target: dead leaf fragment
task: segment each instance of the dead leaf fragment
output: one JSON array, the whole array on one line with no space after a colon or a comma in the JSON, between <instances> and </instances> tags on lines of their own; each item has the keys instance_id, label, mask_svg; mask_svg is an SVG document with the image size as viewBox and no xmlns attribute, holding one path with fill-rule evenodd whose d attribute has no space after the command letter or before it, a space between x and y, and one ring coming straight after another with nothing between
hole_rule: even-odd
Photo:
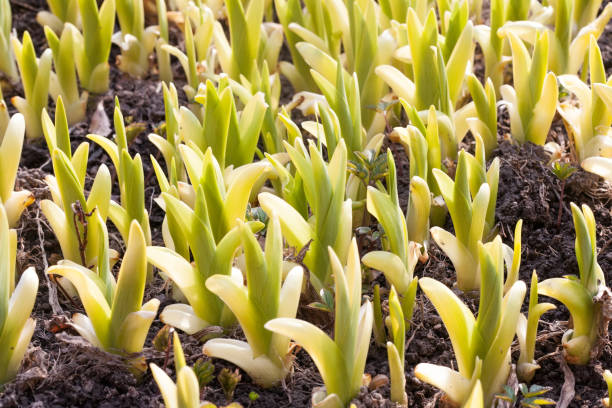
<instances>
[{"instance_id":1,"label":"dead leaf fragment","mask_svg":"<svg viewBox=\"0 0 612 408\"><path fill-rule=\"evenodd\" d=\"M89 132L95 134L102 136L106 136L110 135L112 131L110 121L104 109L103 101L101 100L98 104L95 111L92 116L89 128Z\"/></svg>"},{"instance_id":2,"label":"dead leaf fragment","mask_svg":"<svg viewBox=\"0 0 612 408\"><path fill-rule=\"evenodd\" d=\"M560 355L558 358L559 363L564 375L564 381L559 398L557 404L557 408L567 408L574 398L575 394L575 378L573 373L567 363L564 357Z\"/></svg>"}]
</instances>

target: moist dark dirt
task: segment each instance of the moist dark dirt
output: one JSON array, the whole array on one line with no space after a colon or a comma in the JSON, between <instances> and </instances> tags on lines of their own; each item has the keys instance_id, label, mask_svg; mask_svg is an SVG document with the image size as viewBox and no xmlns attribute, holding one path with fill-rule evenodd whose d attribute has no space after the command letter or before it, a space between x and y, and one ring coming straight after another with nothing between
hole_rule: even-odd
<instances>
[{"instance_id":1,"label":"moist dark dirt","mask_svg":"<svg viewBox=\"0 0 612 408\"><path fill-rule=\"evenodd\" d=\"M26 211L19 228L18 269L22 270L31 265L36 267L41 282L33 315L38 323L19 377L4 387L0 394L0 407L159 407L164 403L149 371L137 380L117 357L98 351L77 336L67 323L72 313L83 312L81 305L67 300L43 274L45 267L59 261L61 252L58 243L39 209L38 202L50 196L43 180L52 170L44 141L25 145L17 187L32 190L38 200ZM574 232L569 203L588 204L595 213L600 264L608 282L612 281L612 190L598 178L579 169L566 181L561 202L561 183L550 170L548 156L541 147L531 145L515 146L503 140L509 131L507 115L500 109L499 132L500 147L492 155L500 160L500 177L496 216L500 233L505 243L512 244L515 222L523 218L521 279L528 283L534 268L541 279L578 273L574 250ZM112 123L114 100L118 96L127 124L144 123L145 127L130 145L131 154L142 154L145 169L147 206L150 213L154 244L162 244L160 232L163 213L152 201L159 191L148 155L161 158L146 136L165 120L161 88L155 75L141 80L134 80L119 72L113 63L118 50L114 46L111 57L111 88L106 94L89 97L88 119L100 102ZM418 295L411 329L407 333L406 376L409 407L432 407L440 405L441 392L414 378L414 366L422 361L453 367L454 355L445 327L432 305L423 295ZM294 371L281 386L263 390L251 382L244 372L233 399L250 407L308 407L312 389L323 384L311 358L303 350L297 352ZM560 304L557 309L546 313L541 320L536 358L541 366L532 383L553 387L547 396L557 400L565 378L558 360L559 345L570 314ZM607 344L597 359L585 367L572 366L576 395L570 407L598 407L606 389L600 372L612 366L612 348ZM14 25L20 37L25 29L30 31L38 53L46 47L43 31L34 20L37 11L46 7L44 0L11 0ZM454 270L448 258L433 243L428 263L417 266L416 275L434 277L451 287L455 281ZM404 208L408 200L409 162L400 145L390 145L396 161L400 199ZM359 407L391 407L388 384L373 390L364 389L355 401ZM143 353L147 360L162 366L167 363L169 375L174 376L172 356L154 349L151 341L163 324L156 320L147 339ZM385 349L372 341L365 370L370 376L389 375ZM157 277L146 290L145 299L158 298L162 303L160 310L172 302L164 282ZM304 303L300 309L300 318L315 321L329 333L334 329L331 315L310 310ZM110 160L100 148L90 143L89 177L93 177L102 162L113 168ZM202 390L202 399L219 404L228 403L216 378ZM608 74L612 73L612 30L607 29L599 41ZM181 334L181 338L189 364L204 356L197 340ZM71 128L71 137L75 145L86 140L90 124L88 120ZM557 119L549 137L567 146L567 134ZM370 297L374 283L384 284L383 277L370 275L364 284L366 295ZM186 99L180 87L185 83L183 74L177 65L174 78L183 105ZM236 368L221 360L214 360L216 375L223 368ZM122 241L111 230L111 245L121 251ZM287 102L292 95L290 86L283 81L283 102ZM363 249L380 247L379 241L361 240ZM18 87L4 92L6 99L23 91ZM477 302L459 294L476 312ZM236 338L244 338L239 329L227 335ZM476 72L482 72L481 58L477 58ZM253 401L248 397L252 391L260 396ZM450 218L444 227L452 231ZM471 149L468 136L464 147ZM561 222L556 222L561 207Z\"/></svg>"}]
</instances>

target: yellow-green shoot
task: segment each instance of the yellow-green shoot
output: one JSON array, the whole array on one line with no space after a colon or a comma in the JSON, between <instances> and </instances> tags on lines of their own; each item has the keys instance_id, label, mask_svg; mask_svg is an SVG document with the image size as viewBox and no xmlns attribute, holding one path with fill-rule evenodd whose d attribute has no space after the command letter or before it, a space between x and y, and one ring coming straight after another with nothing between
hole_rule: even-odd
<instances>
[{"instance_id":1,"label":"yellow-green shoot","mask_svg":"<svg viewBox=\"0 0 612 408\"><path fill-rule=\"evenodd\" d=\"M10 229L6 211L0 202L0 385L12 380L18 372L22 360L26 352L35 328L35 320L30 317L34 304L38 288L39 280L34 268L28 268L21 276L16 286L17 234L15 230Z\"/></svg>"},{"instance_id":2,"label":"yellow-green shoot","mask_svg":"<svg viewBox=\"0 0 612 408\"><path fill-rule=\"evenodd\" d=\"M321 404L326 407L339 408L347 406L351 399L357 395L362 384L365 364L372 332L373 313L371 304L367 300L362 306L361 285L361 269L357 244L354 238L350 245L345 267L331 247L328 249L335 282L335 318L334 339L330 338L324 331L310 323L302 320L289 318L276 318L266 323L265 328L279 334L293 339L307 351L314 361L325 383L325 390L313 394L312 405Z\"/></svg>"},{"instance_id":3,"label":"yellow-green shoot","mask_svg":"<svg viewBox=\"0 0 612 408\"><path fill-rule=\"evenodd\" d=\"M480 269L480 297L478 313L476 319L470 309L445 285L433 279L425 277L420 279L420 286L437 310L448 332L457 361L458 371L442 366L426 363L417 364L415 374L418 378L443 390L452 403L462 406L470 400L473 388L477 381L481 383L485 406L490 405L496 393L501 391L508 379L511 368L511 347L526 289L525 284L521 281L515 282L507 293L503 295L503 272L504 264L501 238L497 237L494 241L486 244L479 243L478 254Z\"/></svg>"},{"instance_id":4,"label":"yellow-green shoot","mask_svg":"<svg viewBox=\"0 0 612 408\"><path fill-rule=\"evenodd\" d=\"M569 276L561 278L550 278L538 284L538 293L558 300L568 308L572 317L572 323L573 327L565 332L562 338L563 353L567 361L573 364L583 365L588 363L596 352L601 337L607 338L607 320L602 316L603 308L610 306L604 304L605 299L596 299L600 290L606 290L604 274L597 261L596 234L596 227L594 215L590 208L584 204L581 208L571 202L572 213L576 232L575 248L579 271L579 276Z\"/></svg>"},{"instance_id":5,"label":"yellow-green shoot","mask_svg":"<svg viewBox=\"0 0 612 408\"><path fill-rule=\"evenodd\" d=\"M210 356L227 360L239 366L247 372L254 382L267 388L281 382L291 370L294 357L291 353L290 339L282 334L269 332L264 326L266 322L275 318L294 318L297 312L302 284L303 271L301 267L295 266L287 274L283 283L283 242L279 219L273 215L267 226L265 251L262 251L259 242L246 223L239 226L245 258L246 285L227 275L214 275L206 280L206 287L220 297L235 315L245 334L247 342L233 339L211 339L204 346L204 353Z\"/></svg>"}]
</instances>

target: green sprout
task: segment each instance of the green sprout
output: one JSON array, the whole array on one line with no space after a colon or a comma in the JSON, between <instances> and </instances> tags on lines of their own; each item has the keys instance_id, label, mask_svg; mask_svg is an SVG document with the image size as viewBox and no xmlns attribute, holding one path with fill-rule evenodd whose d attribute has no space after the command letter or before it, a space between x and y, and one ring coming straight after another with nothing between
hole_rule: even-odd
<instances>
[{"instance_id":1,"label":"green sprout","mask_svg":"<svg viewBox=\"0 0 612 408\"><path fill-rule=\"evenodd\" d=\"M564 192L567 179L578 169L569 163L558 160L552 163L552 173L561 181L560 190L559 207L557 219L557 229L559 226L561 221L561 217L563 212L563 204Z\"/></svg>"},{"instance_id":2,"label":"green sprout","mask_svg":"<svg viewBox=\"0 0 612 408\"><path fill-rule=\"evenodd\" d=\"M553 405L557 403L551 399L541 396L552 389L552 387L546 387L534 384L529 387L522 382L519 386L520 395L508 385L504 386L505 393L501 394L497 394L496 398L505 401L510 402L512 406L520 402L520 407L529 408L538 408L545 405Z\"/></svg>"}]
</instances>

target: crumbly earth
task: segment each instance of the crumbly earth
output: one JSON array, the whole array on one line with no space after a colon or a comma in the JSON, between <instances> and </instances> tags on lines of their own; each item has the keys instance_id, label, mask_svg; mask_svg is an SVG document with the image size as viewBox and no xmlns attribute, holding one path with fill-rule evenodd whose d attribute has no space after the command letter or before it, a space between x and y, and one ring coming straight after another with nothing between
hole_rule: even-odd
<instances>
[{"instance_id":1,"label":"crumbly earth","mask_svg":"<svg viewBox=\"0 0 612 408\"><path fill-rule=\"evenodd\" d=\"M82 311L80 304L68 301L44 275L45 266L56 263L60 256L59 245L36 203L28 209L19 228L18 266L21 271L31 264L37 268L41 284L33 315L38 323L19 377L0 390L0 407L159 407L164 403L149 371L137 379L124 369L118 358L93 349L65 324L73 313ZM612 282L612 190L599 179L581 170L573 174L566 183L562 203L560 199L561 184L547 165L548 156L541 147L531 145L515 146L504 140L509 129L506 111L500 107L499 132L500 147L494 153L501 165L496 216L500 233L505 243L512 243L514 227L518 219L523 219L523 249L520 278L528 282L535 268L540 279L578 273L574 250L574 232L569 203L587 203L595 213L600 264L608 282ZM127 78L111 64L111 91L90 98L87 121L73 127L70 132L75 145L84 141L97 106L102 103L107 117L112 118L114 98L118 97L128 123L144 123L144 129L132 142L130 150L143 156L146 181L146 196L155 243L161 244L160 228L164 213L151 201L159 192L148 155L160 156L146 138L165 118L160 84L155 74L140 81ZM429 362L449 366L454 364L453 351L445 328L431 303L419 294L411 329L407 333L406 372L409 407L432 407L441 405L441 392L415 379L413 369L418 362ZM323 384L308 354L300 350L296 355L295 369L284 384L270 389L262 389L252 383L244 372L233 399L249 407L308 407L312 389ZM555 400L559 399L566 376L559 361L559 344L570 314L561 306L544 315L540 324L536 357L541 367L532 383L552 387L547 396ZM598 407L606 389L600 372L612 366L612 346L605 344L599 357L584 367L571 366L575 382L575 397L569 407ZM19 187L33 190L38 200L48 198L49 193L42 179L52 172L45 144L35 143L25 145L18 179ZM39 51L45 46L44 34L34 19L36 12L45 7L44 0L12 0L14 25L20 36L25 29L29 30ZM452 287L455 272L448 258L433 244L428 262L417 267L416 275L433 277ZM400 199L404 207L407 201L409 178L409 162L401 146L388 144L397 162ZM389 386L384 384L372 391L364 389L355 402L362 407L393 407L389 399ZM167 362L167 372L173 376L172 357L153 348L152 339L163 324L156 320L146 343L144 355L148 361L163 366ZM385 349L372 342L365 371L372 376L389 374ZM315 322L329 332L333 330L333 316L320 311L312 311L303 301L299 313L300 317ZM157 297L164 306L171 303L169 292L162 279L156 278L147 289L146 298ZM181 335L188 363L192 364L203 356L200 343L195 339ZM222 405L227 402L216 378L202 390L202 398ZM612 73L612 30L609 25L600 42L608 74ZM100 164L111 162L102 150L91 143L89 175L93 176ZM560 120L556 117L550 139L567 145L567 135ZM364 283L365 295L371 296L374 283L385 284L381 276L369 276ZM381 243L364 238L360 242L363 250L379 247ZM216 375L223 368L236 368L224 361L214 361ZM111 245L122 251L122 243L111 230ZM186 81L178 68L174 79L178 89ZM292 89L285 82L282 95L285 102L291 98ZM5 90L5 98L22 92L20 88ZM226 335L240 339L244 335L237 329ZM464 298L475 312L477 305L473 298ZM473 149L469 135L463 147ZM248 397L252 391L260 396L253 401ZM518 358L518 348L515 342L513 357ZM448 219L445 227L451 231L452 225ZM561 222L556 219L561 205ZM113 48L111 63L118 52Z\"/></svg>"}]
</instances>

